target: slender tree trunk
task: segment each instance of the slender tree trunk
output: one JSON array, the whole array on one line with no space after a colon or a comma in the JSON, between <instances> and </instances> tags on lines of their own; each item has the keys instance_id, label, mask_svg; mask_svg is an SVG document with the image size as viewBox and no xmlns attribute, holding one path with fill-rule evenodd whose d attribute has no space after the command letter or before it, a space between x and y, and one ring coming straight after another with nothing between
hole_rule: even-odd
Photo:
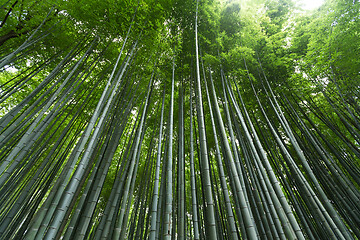
<instances>
[{"instance_id":1,"label":"slender tree trunk","mask_svg":"<svg viewBox=\"0 0 360 240\"><path fill-rule=\"evenodd\" d=\"M212 193L212 188L211 186L210 175L208 153L206 138L205 126L203 108L201 89L200 71L199 60L198 34L197 28L198 16L198 0L197 1L196 9L195 26L195 38L196 60L196 88L199 106L199 112L198 116L199 126L200 148L201 152L201 164L203 169L202 174L204 182L205 200L205 205L206 227L206 234L209 239L217 239L216 226L214 205L214 199Z\"/></svg>"},{"instance_id":2,"label":"slender tree trunk","mask_svg":"<svg viewBox=\"0 0 360 240\"><path fill-rule=\"evenodd\" d=\"M168 144L166 168L166 183L165 187L166 191L164 195L164 200L165 208L163 224L163 235L165 240L170 240L172 236L172 230L173 200L173 191L172 193L173 187L173 126L174 92L174 88L175 82L174 84L175 70L175 57L173 58L172 69L171 91L170 108L169 117Z\"/></svg>"}]
</instances>

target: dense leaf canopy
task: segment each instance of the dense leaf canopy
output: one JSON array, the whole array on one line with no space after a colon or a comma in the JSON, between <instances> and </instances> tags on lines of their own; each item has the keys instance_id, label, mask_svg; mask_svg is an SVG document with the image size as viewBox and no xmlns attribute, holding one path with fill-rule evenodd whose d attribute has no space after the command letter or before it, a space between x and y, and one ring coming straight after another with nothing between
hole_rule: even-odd
<instances>
[{"instance_id":1,"label":"dense leaf canopy","mask_svg":"<svg viewBox=\"0 0 360 240\"><path fill-rule=\"evenodd\" d=\"M219 0L46 0L4 0L0 5L0 239L328 239L360 239L360 2L351 0L327 0L320 8L305 12L292 0L223 1Z\"/></svg>"}]
</instances>

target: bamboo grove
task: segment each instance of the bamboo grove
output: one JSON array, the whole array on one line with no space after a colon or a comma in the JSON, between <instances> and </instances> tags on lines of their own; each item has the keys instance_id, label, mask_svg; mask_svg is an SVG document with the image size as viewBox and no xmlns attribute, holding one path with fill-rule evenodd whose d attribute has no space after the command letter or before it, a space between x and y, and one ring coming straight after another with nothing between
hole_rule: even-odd
<instances>
[{"instance_id":1,"label":"bamboo grove","mask_svg":"<svg viewBox=\"0 0 360 240\"><path fill-rule=\"evenodd\" d=\"M326 1L319 19L316 14L293 20L279 7L294 6L292 1L279 0L237 3L212 1L103 1L55 1L41 5L37 0L28 5L22 2L9 0L1 4L0 79L0 239L360 239L360 98L359 60L353 57L359 52L359 1ZM286 46L286 41L292 41L291 47ZM341 43L346 37L349 45ZM295 27L285 29L295 22Z\"/></svg>"}]
</instances>

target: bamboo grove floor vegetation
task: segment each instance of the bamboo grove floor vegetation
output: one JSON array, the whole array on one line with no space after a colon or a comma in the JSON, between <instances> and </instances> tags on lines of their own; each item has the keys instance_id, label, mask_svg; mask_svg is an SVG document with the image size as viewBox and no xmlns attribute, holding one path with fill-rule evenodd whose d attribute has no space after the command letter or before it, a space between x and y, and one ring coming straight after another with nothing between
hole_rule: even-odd
<instances>
[{"instance_id":1,"label":"bamboo grove floor vegetation","mask_svg":"<svg viewBox=\"0 0 360 240\"><path fill-rule=\"evenodd\" d=\"M205 0L106 0L65 0L31 1L9 0L0 4L0 239L232 239L360 239L360 1L327 0L321 8L305 13L291 0L229 1Z\"/></svg>"}]
</instances>

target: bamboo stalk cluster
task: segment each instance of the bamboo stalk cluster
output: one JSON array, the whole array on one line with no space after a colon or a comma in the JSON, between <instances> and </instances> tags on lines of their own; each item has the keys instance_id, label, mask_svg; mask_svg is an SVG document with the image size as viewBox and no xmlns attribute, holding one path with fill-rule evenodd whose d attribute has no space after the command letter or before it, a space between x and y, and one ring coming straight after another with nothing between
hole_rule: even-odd
<instances>
[{"instance_id":1,"label":"bamboo stalk cluster","mask_svg":"<svg viewBox=\"0 0 360 240\"><path fill-rule=\"evenodd\" d=\"M133 24L131 24L117 58L111 69L95 77L95 73L105 51L95 51L101 38L87 35L58 61L57 55L30 69L28 74L21 73L1 86L0 101L4 103L42 71L48 63L59 62L25 98L0 118L0 239L233 239L360 239L359 144L359 113L344 101L338 105L328 96L328 103L348 131L344 133L336 123L308 96L305 107L300 104L304 99L294 94L290 96L275 93L258 60L260 89L249 75L247 80L251 86L256 105L249 109L238 82L220 66L215 70L201 60L198 39L198 3L196 7L194 50L192 74L179 73L176 55L171 56L171 73L166 76L159 74L158 56L152 55L148 61L152 67L149 72L134 65L141 51L142 32L129 44ZM46 36L36 30L24 44L1 60L0 68L16 61L20 53ZM315 119L322 122L341 144L334 145L325 133L318 129Z\"/></svg>"}]
</instances>

